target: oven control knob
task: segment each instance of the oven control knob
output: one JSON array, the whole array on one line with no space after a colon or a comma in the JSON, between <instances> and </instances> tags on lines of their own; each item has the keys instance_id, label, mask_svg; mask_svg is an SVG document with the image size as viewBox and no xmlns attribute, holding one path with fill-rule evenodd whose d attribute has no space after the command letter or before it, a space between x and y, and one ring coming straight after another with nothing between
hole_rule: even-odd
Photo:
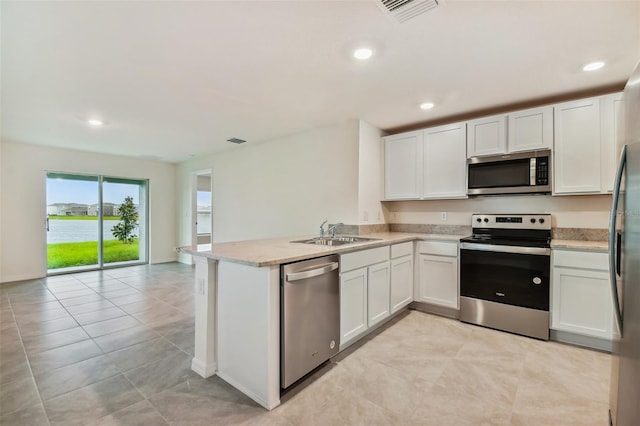
<instances>
[{"instance_id":1,"label":"oven control knob","mask_svg":"<svg viewBox=\"0 0 640 426\"><path fill-rule=\"evenodd\" d=\"M539 220L539 224L540 222L541 224L545 222L546 221L542 218L540 218Z\"/></svg>"},{"instance_id":2,"label":"oven control knob","mask_svg":"<svg viewBox=\"0 0 640 426\"><path fill-rule=\"evenodd\" d=\"M532 280L535 285L540 285L542 282L541 278L537 277L534 277L533 280Z\"/></svg>"},{"instance_id":3,"label":"oven control knob","mask_svg":"<svg viewBox=\"0 0 640 426\"><path fill-rule=\"evenodd\" d=\"M484 218L484 222L487 223L489 222L489 219L488 218Z\"/></svg>"},{"instance_id":4,"label":"oven control knob","mask_svg":"<svg viewBox=\"0 0 640 426\"><path fill-rule=\"evenodd\" d=\"M536 221L536 219L535 218L531 218L530 221L531 223L535 223Z\"/></svg>"},{"instance_id":5,"label":"oven control knob","mask_svg":"<svg viewBox=\"0 0 640 426\"><path fill-rule=\"evenodd\" d=\"M482 220L481 218L477 218L476 220L479 224Z\"/></svg>"}]
</instances>

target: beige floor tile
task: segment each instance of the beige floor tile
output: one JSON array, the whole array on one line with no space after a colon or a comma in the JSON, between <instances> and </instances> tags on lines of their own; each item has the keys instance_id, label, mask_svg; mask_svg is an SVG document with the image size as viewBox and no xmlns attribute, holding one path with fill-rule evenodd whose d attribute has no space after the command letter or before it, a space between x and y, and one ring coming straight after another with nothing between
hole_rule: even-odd
<instances>
[{"instance_id":1,"label":"beige floor tile","mask_svg":"<svg viewBox=\"0 0 640 426\"><path fill-rule=\"evenodd\" d=\"M119 374L120 370L114 365L106 355L102 355L59 368L37 374L35 378L42 400L47 400L81 388Z\"/></svg>"},{"instance_id":2,"label":"beige floor tile","mask_svg":"<svg viewBox=\"0 0 640 426\"><path fill-rule=\"evenodd\" d=\"M130 406L144 399L136 389L121 375L108 379L44 402L45 409L52 426L59 425L69 426L74 425L84 425L99 418Z\"/></svg>"},{"instance_id":3,"label":"beige floor tile","mask_svg":"<svg viewBox=\"0 0 640 426\"><path fill-rule=\"evenodd\" d=\"M440 425L606 425L611 355L556 343L526 338L416 311L407 311L341 354L301 386L283 396L283 405L269 412L219 378L202 379L190 370L194 340L193 293L194 267L173 263L76 274L11 284L0 288L0 393L4 405L14 410L7 414L0 406L0 425L78 424L111 425L208 425L214 424L255 425ZM49 289L57 295L76 296L57 301ZM29 383L33 384L38 399L33 401ZM114 313L122 316L97 322ZM100 293L79 295L87 290ZM84 324L80 329L74 316ZM40 400L45 400L46 414Z\"/></svg>"},{"instance_id":4,"label":"beige floor tile","mask_svg":"<svg viewBox=\"0 0 640 426\"><path fill-rule=\"evenodd\" d=\"M509 425L512 413L511 404L502 400L499 395L497 399L491 392L479 393L464 386L450 386L446 384L437 384L422 394L423 398L408 424L436 426L465 426L488 425Z\"/></svg>"},{"instance_id":5,"label":"beige floor tile","mask_svg":"<svg viewBox=\"0 0 640 426\"><path fill-rule=\"evenodd\" d=\"M512 425L548 425L583 426L596 425L603 426L608 424L608 389L599 401L575 396L575 393L565 389L557 388L552 384L548 385L542 385L526 383L522 383L518 388L513 408Z\"/></svg>"},{"instance_id":6,"label":"beige floor tile","mask_svg":"<svg viewBox=\"0 0 640 426\"><path fill-rule=\"evenodd\" d=\"M343 389L356 390L359 397L366 399L377 405L397 414L412 414L420 401L422 392L431 386L432 382L422 380L410 371L403 371L367 358L366 356L358 356L357 352L340 362L337 367L328 372L323 379L331 382Z\"/></svg>"},{"instance_id":7,"label":"beige floor tile","mask_svg":"<svg viewBox=\"0 0 640 426\"><path fill-rule=\"evenodd\" d=\"M101 418L89 424L89 426L155 426L168 425L167 421L161 416L157 409L146 400L144 400L114 413Z\"/></svg>"}]
</instances>

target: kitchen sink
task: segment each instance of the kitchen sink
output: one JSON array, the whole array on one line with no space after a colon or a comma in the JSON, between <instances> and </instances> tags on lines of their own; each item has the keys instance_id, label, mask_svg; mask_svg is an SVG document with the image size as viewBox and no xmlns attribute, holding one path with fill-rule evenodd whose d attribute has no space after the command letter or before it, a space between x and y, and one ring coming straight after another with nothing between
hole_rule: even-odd
<instances>
[{"instance_id":1,"label":"kitchen sink","mask_svg":"<svg viewBox=\"0 0 640 426\"><path fill-rule=\"evenodd\" d=\"M311 239L292 241L292 243L298 243L318 245L335 246L357 243L371 241L380 240L376 238L367 238L351 236L336 236L334 237L316 237Z\"/></svg>"}]
</instances>

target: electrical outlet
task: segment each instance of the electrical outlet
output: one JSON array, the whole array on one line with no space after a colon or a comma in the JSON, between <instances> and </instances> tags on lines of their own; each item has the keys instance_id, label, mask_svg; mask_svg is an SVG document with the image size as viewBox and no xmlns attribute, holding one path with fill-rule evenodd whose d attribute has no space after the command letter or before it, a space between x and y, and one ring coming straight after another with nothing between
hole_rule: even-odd
<instances>
[{"instance_id":1,"label":"electrical outlet","mask_svg":"<svg viewBox=\"0 0 640 426\"><path fill-rule=\"evenodd\" d=\"M440 217L441 221L446 221L447 219L447 212L440 212Z\"/></svg>"},{"instance_id":2,"label":"electrical outlet","mask_svg":"<svg viewBox=\"0 0 640 426\"><path fill-rule=\"evenodd\" d=\"M203 278L199 278L201 279L198 279L198 292L200 295L204 295L205 291L205 283Z\"/></svg>"},{"instance_id":3,"label":"electrical outlet","mask_svg":"<svg viewBox=\"0 0 640 426\"><path fill-rule=\"evenodd\" d=\"M363 213L363 217L362 218L364 222L365 220L365 222L369 220L369 216L368 211L364 211Z\"/></svg>"}]
</instances>

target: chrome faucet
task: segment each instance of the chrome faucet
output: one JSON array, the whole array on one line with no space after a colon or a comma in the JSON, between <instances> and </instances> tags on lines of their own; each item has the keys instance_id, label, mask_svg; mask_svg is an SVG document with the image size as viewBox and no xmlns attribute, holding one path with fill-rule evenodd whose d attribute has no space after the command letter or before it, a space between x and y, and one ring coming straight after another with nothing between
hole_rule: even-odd
<instances>
[{"instance_id":1,"label":"chrome faucet","mask_svg":"<svg viewBox=\"0 0 640 426\"><path fill-rule=\"evenodd\" d=\"M331 225L328 229L329 235L330 233L331 238L333 238L335 237L336 229L338 226L345 225L342 223L336 223L338 224Z\"/></svg>"},{"instance_id":2,"label":"chrome faucet","mask_svg":"<svg viewBox=\"0 0 640 426\"><path fill-rule=\"evenodd\" d=\"M324 226L327 222L327 220L325 220L320 226L320 237L324 237L325 232L324 227Z\"/></svg>"}]
</instances>

